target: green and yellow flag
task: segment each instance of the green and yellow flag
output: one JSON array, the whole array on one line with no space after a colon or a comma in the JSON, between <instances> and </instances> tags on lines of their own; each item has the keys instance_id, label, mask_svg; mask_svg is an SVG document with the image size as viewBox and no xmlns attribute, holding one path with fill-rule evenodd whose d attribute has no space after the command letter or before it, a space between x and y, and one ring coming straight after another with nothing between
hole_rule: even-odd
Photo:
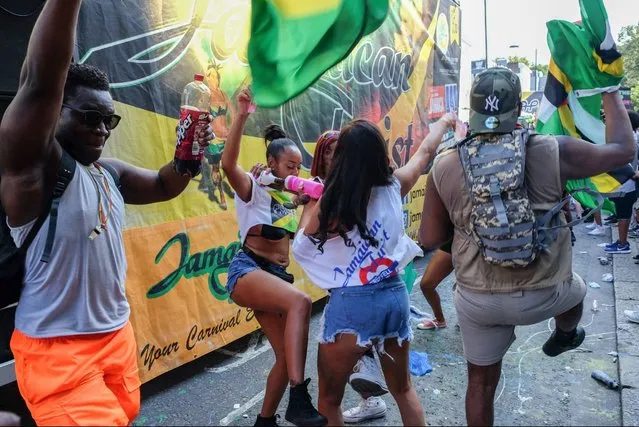
<instances>
[{"instance_id":1,"label":"green and yellow flag","mask_svg":"<svg viewBox=\"0 0 639 427\"><path fill-rule=\"evenodd\" d=\"M345 58L357 44L361 38L376 30L384 21L388 12L388 0L252 0L251 25L251 36L248 48L248 58L251 69L253 94L256 104L263 107L276 107L293 98L308 88L326 71Z\"/></svg>"},{"instance_id":2,"label":"green and yellow flag","mask_svg":"<svg viewBox=\"0 0 639 427\"><path fill-rule=\"evenodd\" d=\"M547 23L548 33L547 38L552 57L549 66L547 83L538 114L537 131L544 134L565 135L576 137L598 144L605 144L605 127L600 115L602 93L613 91L619 88L623 75L623 60L615 45L603 0L579 0L582 21L578 23L555 20ZM582 180L570 181L567 186L568 190L588 186L603 194L613 193L624 182L628 179L624 170L619 170ZM592 208L596 206L594 199L585 193L578 193L574 196L582 205ZM614 206L609 202L603 207L614 212Z\"/></svg>"}]
</instances>

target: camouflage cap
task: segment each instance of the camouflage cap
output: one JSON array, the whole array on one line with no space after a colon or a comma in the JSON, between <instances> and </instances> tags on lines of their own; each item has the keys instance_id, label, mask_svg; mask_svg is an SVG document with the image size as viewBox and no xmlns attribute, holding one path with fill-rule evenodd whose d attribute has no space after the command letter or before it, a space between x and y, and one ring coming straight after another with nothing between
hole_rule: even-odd
<instances>
[{"instance_id":1,"label":"camouflage cap","mask_svg":"<svg viewBox=\"0 0 639 427\"><path fill-rule=\"evenodd\" d=\"M472 84L470 104L470 130L472 134L493 133L509 133L515 129L519 115L519 108L521 101L521 84L518 76L507 68L495 67L487 70L477 75Z\"/></svg>"}]
</instances>

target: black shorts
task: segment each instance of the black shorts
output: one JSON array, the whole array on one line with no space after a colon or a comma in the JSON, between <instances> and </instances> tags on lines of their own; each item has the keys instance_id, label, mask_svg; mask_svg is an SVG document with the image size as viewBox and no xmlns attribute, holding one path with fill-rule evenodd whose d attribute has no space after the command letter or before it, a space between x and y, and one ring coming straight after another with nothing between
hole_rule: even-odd
<instances>
[{"instance_id":1,"label":"black shorts","mask_svg":"<svg viewBox=\"0 0 639 427\"><path fill-rule=\"evenodd\" d=\"M628 193L622 197L612 199L615 205L617 218L621 220L626 220L632 217L634 203L637 201L637 193L636 191Z\"/></svg>"},{"instance_id":2,"label":"black shorts","mask_svg":"<svg viewBox=\"0 0 639 427\"><path fill-rule=\"evenodd\" d=\"M452 239L446 243L439 248L439 250L443 251L449 254L453 253L452 252Z\"/></svg>"}]
</instances>

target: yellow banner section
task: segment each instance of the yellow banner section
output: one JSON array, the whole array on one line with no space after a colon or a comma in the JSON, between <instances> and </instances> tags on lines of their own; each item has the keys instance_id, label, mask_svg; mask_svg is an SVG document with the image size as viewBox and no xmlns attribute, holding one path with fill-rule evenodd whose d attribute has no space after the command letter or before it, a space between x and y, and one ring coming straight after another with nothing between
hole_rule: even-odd
<instances>
[{"instance_id":1,"label":"yellow banner section","mask_svg":"<svg viewBox=\"0 0 639 427\"><path fill-rule=\"evenodd\" d=\"M404 224L408 235L414 240L418 241L418 234L422 219L422 215L425 196L425 190L427 179L427 175L423 175L415 186L405 198L404 201Z\"/></svg>"},{"instance_id":2,"label":"yellow banner section","mask_svg":"<svg viewBox=\"0 0 639 427\"><path fill-rule=\"evenodd\" d=\"M172 160L176 143L175 128L177 120L125 104L115 102L117 111L127 123L142 123L144 126L122 126L115 129L112 137L105 148L104 157L116 157L145 168L157 170ZM219 212L229 211L235 222L233 191L224 179L213 191L204 191L202 180L211 180L212 170L208 168L209 162L205 160L205 168L202 175L196 178L179 197L167 202L150 205L128 205L126 213L126 228L144 227L206 215ZM256 163L266 163L264 139L245 135L242 140L241 161L246 170ZM220 203L211 201L211 194L219 200L223 198L227 209L221 209ZM234 221L230 228L237 230L237 226ZM219 169L219 160L213 165ZM311 151L315 144L310 144Z\"/></svg>"}]
</instances>

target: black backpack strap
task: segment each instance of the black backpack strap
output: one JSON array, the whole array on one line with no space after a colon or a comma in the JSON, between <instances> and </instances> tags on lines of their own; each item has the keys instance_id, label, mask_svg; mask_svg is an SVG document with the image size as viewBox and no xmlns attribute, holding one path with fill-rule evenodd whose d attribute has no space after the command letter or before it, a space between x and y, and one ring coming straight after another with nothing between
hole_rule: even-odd
<instances>
[{"instance_id":1,"label":"black backpack strap","mask_svg":"<svg viewBox=\"0 0 639 427\"><path fill-rule=\"evenodd\" d=\"M567 228L575 226L583 222L588 218L601 210L605 201L601 194L587 187L573 189L570 193L583 192L589 195L595 199L598 206L586 215L569 223L563 224L560 223L558 215L566 204L570 202L570 195L564 198L544 214L536 219L538 234L538 244L541 249L547 252L549 251L550 244L556 240L558 235L557 231L562 228Z\"/></svg>"},{"instance_id":2,"label":"black backpack strap","mask_svg":"<svg viewBox=\"0 0 639 427\"><path fill-rule=\"evenodd\" d=\"M111 176L119 192L121 192L121 186L119 174L117 172L111 165L98 161L99 166L105 169Z\"/></svg>"},{"instance_id":3,"label":"black backpack strap","mask_svg":"<svg viewBox=\"0 0 639 427\"><path fill-rule=\"evenodd\" d=\"M55 185L50 203L49 214L50 219L45 247L41 260L41 262L48 263L50 256L56 231L57 224L58 210L61 198L72 179L74 175L76 167L76 161L68 154L64 150L57 174L57 180ZM42 216L46 218L46 213Z\"/></svg>"}]
</instances>

